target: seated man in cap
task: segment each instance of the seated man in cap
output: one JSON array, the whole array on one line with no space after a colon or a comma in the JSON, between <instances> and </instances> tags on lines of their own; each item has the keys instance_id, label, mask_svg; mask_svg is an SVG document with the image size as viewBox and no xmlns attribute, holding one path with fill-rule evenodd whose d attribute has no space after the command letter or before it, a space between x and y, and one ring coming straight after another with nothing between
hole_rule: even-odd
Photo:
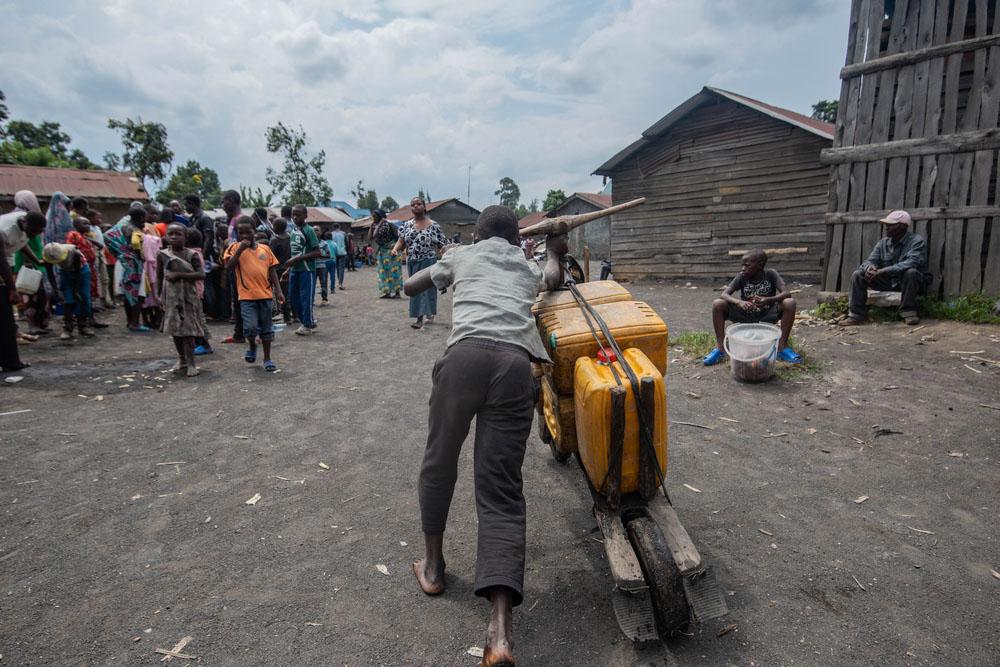
<instances>
[{"instance_id":1,"label":"seated man in cap","mask_svg":"<svg viewBox=\"0 0 1000 667\"><path fill-rule=\"evenodd\" d=\"M908 325L916 325L920 321L917 312L917 297L925 292L931 277L927 270L928 266L926 244L924 239L911 231L912 221L910 213L898 209L879 221L885 225L886 236L878 242L868 258L852 275L848 316L839 322L843 326L856 326L863 322L867 314L867 289L901 291L900 315Z\"/></svg>"}]
</instances>

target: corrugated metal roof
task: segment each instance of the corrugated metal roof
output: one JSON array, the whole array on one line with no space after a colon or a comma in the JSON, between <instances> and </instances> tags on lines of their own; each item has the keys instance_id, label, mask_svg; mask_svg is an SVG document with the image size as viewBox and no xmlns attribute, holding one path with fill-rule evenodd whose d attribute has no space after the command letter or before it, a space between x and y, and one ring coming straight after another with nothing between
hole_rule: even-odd
<instances>
[{"instance_id":1,"label":"corrugated metal roof","mask_svg":"<svg viewBox=\"0 0 1000 667\"><path fill-rule=\"evenodd\" d=\"M405 221L414 218L409 203L388 214L387 219L394 221ZM442 200L427 202L425 208L426 212L429 213L440 206L456 199L453 197Z\"/></svg>"},{"instance_id":2,"label":"corrugated metal roof","mask_svg":"<svg viewBox=\"0 0 1000 667\"><path fill-rule=\"evenodd\" d=\"M601 209L610 207L612 204L612 194L575 192L572 196L578 197L600 208Z\"/></svg>"},{"instance_id":3,"label":"corrugated metal roof","mask_svg":"<svg viewBox=\"0 0 1000 667\"><path fill-rule=\"evenodd\" d=\"M50 197L56 192L62 192L71 197L81 196L86 198L129 201L150 199L148 194L142 190L139 180L131 172L119 172L104 170L89 170L11 165L0 165L0 196L11 196L19 190L30 190L39 197Z\"/></svg>"},{"instance_id":4,"label":"corrugated metal roof","mask_svg":"<svg viewBox=\"0 0 1000 667\"><path fill-rule=\"evenodd\" d=\"M307 207L307 216L306 223L311 224L320 223L325 224L346 222L349 223L353 220L339 209L332 209L325 207ZM204 211L214 219L222 218L226 217L225 211L221 208ZM242 214L251 218L254 212L254 207L242 207ZM268 214L273 214L280 217L281 213L280 207L267 207ZM330 213L333 211L337 211L337 213Z\"/></svg>"},{"instance_id":5,"label":"corrugated metal roof","mask_svg":"<svg viewBox=\"0 0 1000 667\"><path fill-rule=\"evenodd\" d=\"M521 229L537 223L541 221L547 217L547 211L538 211L529 213L518 221L518 228Z\"/></svg>"},{"instance_id":6,"label":"corrugated metal roof","mask_svg":"<svg viewBox=\"0 0 1000 667\"><path fill-rule=\"evenodd\" d=\"M333 221L339 223L351 223L355 220L349 213L338 207L315 207L317 211L318 211Z\"/></svg>"},{"instance_id":7,"label":"corrugated metal roof","mask_svg":"<svg viewBox=\"0 0 1000 667\"><path fill-rule=\"evenodd\" d=\"M701 91L678 106L642 133L642 137L612 157L593 172L598 175L608 175L625 160L639 152L646 144L665 133L670 127L696 109L706 103L720 98L724 98L768 116L788 123L813 134L832 141L834 134L834 125L779 107L722 89L706 86Z\"/></svg>"}]
</instances>

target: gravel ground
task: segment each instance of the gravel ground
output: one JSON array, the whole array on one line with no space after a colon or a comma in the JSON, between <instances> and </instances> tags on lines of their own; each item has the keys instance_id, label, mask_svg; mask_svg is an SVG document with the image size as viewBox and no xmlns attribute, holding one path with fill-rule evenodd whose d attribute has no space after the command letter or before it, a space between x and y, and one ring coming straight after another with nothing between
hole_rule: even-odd
<instances>
[{"instance_id":1,"label":"gravel ground","mask_svg":"<svg viewBox=\"0 0 1000 667\"><path fill-rule=\"evenodd\" d=\"M218 343L229 327L214 324L217 354L203 358L203 376L189 380L170 377L172 343L164 336L125 333L121 310L104 317L114 324L95 339L25 345L22 356L33 364L19 384L0 384L0 665L159 664L155 651L192 636L184 651L211 665L477 665L466 649L482 645L488 605L472 595L476 527L468 448L464 453L446 541L450 587L442 598L428 599L417 590L408 565L422 553L415 480L424 442L431 365L443 350L450 320L450 296L442 297L439 321L418 332L409 329L405 302L375 299L373 270L362 268L319 314L319 332L311 339L280 332L274 354L282 372L271 376L242 362L242 350ZM1000 664L998 595L1000 563L998 432L1000 420L1000 372L955 350L1000 360L1000 329L931 321L918 331L901 324L872 325L849 334L826 326L800 326L795 334L817 371L759 385L738 385L724 366L706 369L673 348L667 380L670 419L712 427L671 426L668 483L679 516L715 573L732 613L669 643L636 648L618 631L611 605L612 583L592 517L588 489L576 464L558 465L533 435L525 465L529 547L525 603L514 612L519 665L711 665ZM650 284L629 287L661 313L673 333L708 328L712 285ZM814 287L804 287L799 304L814 303Z\"/></svg>"}]
</instances>

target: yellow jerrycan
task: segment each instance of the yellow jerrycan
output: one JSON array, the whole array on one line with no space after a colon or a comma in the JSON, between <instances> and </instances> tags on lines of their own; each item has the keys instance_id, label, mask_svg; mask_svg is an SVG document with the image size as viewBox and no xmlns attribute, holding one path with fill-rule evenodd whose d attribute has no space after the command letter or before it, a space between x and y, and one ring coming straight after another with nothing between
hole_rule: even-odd
<instances>
[{"instance_id":1,"label":"yellow jerrycan","mask_svg":"<svg viewBox=\"0 0 1000 667\"><path fill-rule=\"evenodd\" d=\"M621 386L615 379L611 365L589 357L581 357L576 362L574 377L574 406L578 455L593 488L600 493L608 493L610 484L615 487L616 470L609 472L614 442L613 392L624 390L624 434L621 461L620 484L617 492L622 495L643 490L643 495L651 494L659 484L658 477L652 468L647 473L648 481L641 485L640 440L639 414L632 386L619 361L613 364L621 380ZM663 375L657 367L639 348L624 349L625 358L639 380L643 402L652 404L644 407L652 412L652 443L661 477L666 479L668 430L666 398Z\"/></svg>"}]
</instances>

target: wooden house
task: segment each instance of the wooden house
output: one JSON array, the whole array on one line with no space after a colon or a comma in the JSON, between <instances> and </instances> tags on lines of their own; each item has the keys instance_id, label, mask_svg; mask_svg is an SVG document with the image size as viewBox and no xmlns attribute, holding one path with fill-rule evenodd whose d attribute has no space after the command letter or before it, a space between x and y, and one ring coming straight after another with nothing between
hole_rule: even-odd
<instances>
[{"instance_id":1,"label":"wooden house","mask_svg":"<svg viewBox=\"0 0 1000 667\"><path fill-rule=\"evenodd\" d=\"M35 194L44 213L53 194L61 192L71 198L80 197L86 198L90 207L101 212L104 222L113 224L126 215L132 201L149 202L149 196L142 188L139 179L129 172L119 172L104 170L90 170L12 165L0 165L0 213L13 209L13 195L20 190L30 190Z\"/></svg>"},{"instance_id":2,"label":"wooden house","mask_svg":"<svg viewBox=\"0 0 1000 667\"><path fill-rule=\"evenodd\" d=\"M610 257L610 238L612 217L602 218L572 230L569 236L569 253L578 258L582 258L585 245L589 248L591 260L602 260ZM559 206L548 213L549 217L588 213L608 208L612 202L612 194L574 192Z\"/></svg>"},{"instance_id":3,"label":"wooden house","mask_svg":"<svg viewBox=\"0 0 1000 667\"><path fill-rule=\"evenodd\" d=\"M427 216L436 221L450 240L456 233L462 243L471 243L476 221L479 215L480 211L456 198L426 202ZM387 219L396 224L412 219L413 215L409 203L388 214ZM357 238L359 233L366 233L371 224L371 216L355 221L352 227Z\"/></svg>"},{"instance_id":4,"label":"wooden house","mask_svg":"<svg viewBox=\"0 0 1000 667\"><path fill-rule=\"evenodd\" d=\"M820 279L825 237L824 216L828 200L829 168L820 162L820 152L831 145L833 125L718 88L706 87L643 132L641 138L608 160L594 172L612 178L614 204L645 196L645 205L612 216L610 243L615 278L628 280L647 276L710 279L731 278L738 269L739 254L756 247L783 252L772 264L785 276L807 281Z\"/></svg>"},{"instance_id":5,"label":"wooden house","mask_svg":"<svg viewBox=\"0 0 1000 667\"><path fill-rule=\"evenodd\" d=\"M996 170L1000 140L998 117L1000 107L1000 14L996 0L852 0L845 67L839 72L842 83L833 148L823 151L824 162L833 165L827 223L827 247L823 284L828 291L847 290L852 273L884 232L878 221L890 209L907 209L915 221L915 231L927 240L930 271L936 276L930 293L945 296L981 292L1000 295L1000 202L997 197Z\"/></svg>"}]
</instances>

